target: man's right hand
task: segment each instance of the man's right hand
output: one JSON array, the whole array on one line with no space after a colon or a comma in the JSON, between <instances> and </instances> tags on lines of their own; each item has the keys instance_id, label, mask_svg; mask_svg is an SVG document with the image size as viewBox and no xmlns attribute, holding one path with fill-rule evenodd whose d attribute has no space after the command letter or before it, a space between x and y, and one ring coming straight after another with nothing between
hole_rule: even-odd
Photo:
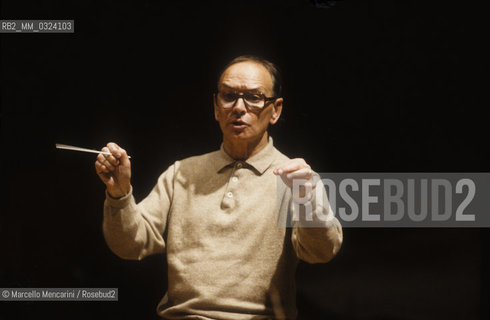
<instances>
[{"instance_id":1,"label":"man's right hand","mask_svg":"<svg viewBox=\"0 0 490 320\"><path fill-rule=\"evenodd\" d=\"M121 197L129 193L130 189L131 167L131 163L125 150L120 147L115 143L109 142L107 146L102 148L101 151L111 153L111 155L105 154L99 154L95 163L96 172L101 180L106 186L107 190L112 197L117 198Z\"/></svg>"}]
</instances>

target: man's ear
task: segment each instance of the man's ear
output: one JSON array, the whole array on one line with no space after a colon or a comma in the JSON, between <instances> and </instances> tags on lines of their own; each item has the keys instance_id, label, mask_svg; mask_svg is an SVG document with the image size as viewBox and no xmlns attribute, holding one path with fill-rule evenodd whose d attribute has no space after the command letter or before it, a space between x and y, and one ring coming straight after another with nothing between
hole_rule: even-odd
<instances>
[{"instance_id":1,"label":"man's ear","mask_svg":"<svg viewBox=\"0 0 490 320\"><path fill-rule=\"evenodd\" d=\"M269 123L272 125L273 125L277 122L280 117L282 111L283 103L283 98L279 98L275 100L273 107L273 112Z\"/></svg>"}]
</instances>

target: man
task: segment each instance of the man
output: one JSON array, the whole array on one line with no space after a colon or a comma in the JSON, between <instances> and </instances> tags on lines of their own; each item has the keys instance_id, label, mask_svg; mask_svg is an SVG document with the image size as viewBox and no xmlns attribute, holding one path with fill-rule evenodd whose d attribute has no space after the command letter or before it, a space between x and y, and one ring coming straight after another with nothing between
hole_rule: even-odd
<instances>
[{"instance_id":1,"label":"man","mask_svg":"<svg viewBox=\"0 0 490 320\"><path fill-rule=\"evenodd\" d=\"M137 205L132 195L130 162L125 150L114 143L109 143L102 150L112 155L99 154L95 163L96 172L107 187L105 200L103 229L106 242L113 252L122 258L139 260L151 254L166 252L168 264L168 291L157 308L159 315L166 319L293 319L296 315L294 277L298 258L310 263L328 262L338 251L342 241L342 229L336 218L315 222L316 228L308 228L300 223L293 228L278 227L278 217L292 214L295 208L291 190L294 178L302 180L303 194L298 196L306 199L316 211L329 212L328 202L320 206L318 197L311 190L313 171L303 159L289 159L274 148L272 139L267 132L268 126L276 124L281 114L284 99L280 97L280 78L275 65L263 59L244 55L233 60L225 67L218 81L218 91L214 97L214 114L223 134L223 142L220 150L174 162L159 178L155 187L145 199ZM285 184L278 183L277 174ZM323 196L326 191L320 186Z\"/></svg>"}]
</instances>

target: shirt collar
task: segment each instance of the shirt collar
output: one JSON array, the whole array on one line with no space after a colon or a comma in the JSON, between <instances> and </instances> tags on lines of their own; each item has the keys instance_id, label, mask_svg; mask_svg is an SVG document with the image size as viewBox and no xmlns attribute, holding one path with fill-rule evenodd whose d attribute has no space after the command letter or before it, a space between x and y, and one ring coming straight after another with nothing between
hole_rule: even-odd
<instances>
[{"instance_id":1,"label":"shirt collar","mask_svg":"<svg viewBox=\"0 0 490 320\"><path fill-rule=\"evenodd\" d=\"M274 159L274 152L273 139L269 135L267 145L261 150L256 154L244 161L247 164L255 169L261 175L269 168L272 163ZM217 172L221 171L224 168L233 164L238 161L231 157L225 152L224 147L222 143L216 159L215 160L215 168Z\"/></svg>"}]
</instances>

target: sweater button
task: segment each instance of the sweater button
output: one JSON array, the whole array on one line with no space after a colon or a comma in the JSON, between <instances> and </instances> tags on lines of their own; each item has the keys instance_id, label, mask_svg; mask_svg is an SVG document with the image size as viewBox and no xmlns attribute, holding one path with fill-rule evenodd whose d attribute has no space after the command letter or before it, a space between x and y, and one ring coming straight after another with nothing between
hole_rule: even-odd
<instances>
[{"instance_id":1,"label":"sweater button","mask_svg":"<svg viewBox=\"0 0 490 320\"><path fill-rule=\"evenodd\" d=\"M239 181L238 180L238 178L236 177L232 177L232 181L235 182Z\"/></svg>"},{"instance_id":2,"label":"sweater button","mask_svg":"<svg viewBox=\"0 0 490 320\"><path fill-rule=\"evenodd\" d=\"M232 198L233 196L232 192L228 192L227 195L228 198Z\"/></svg>"}]
</instances>

